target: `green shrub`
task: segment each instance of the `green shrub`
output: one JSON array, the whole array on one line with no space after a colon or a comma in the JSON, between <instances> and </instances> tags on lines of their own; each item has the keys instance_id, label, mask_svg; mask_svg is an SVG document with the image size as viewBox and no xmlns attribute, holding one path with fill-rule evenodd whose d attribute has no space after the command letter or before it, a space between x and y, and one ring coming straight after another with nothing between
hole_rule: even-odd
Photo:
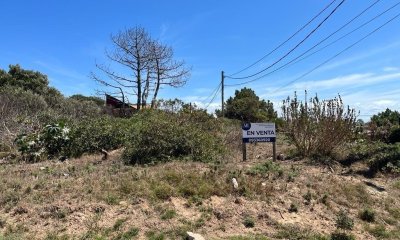
<instances>
[{"instance_id":1,"label":"green shrub","mask_svg":"<svg viewBox=\"0 0 400 240\"><path fill-rule=\"evenodd\" d=\"M358 161L364 161L368 164L370 172L373 175L379 171L395 173L400 173L400 143L388 144L381 142L367 142L357 142L353 144L349 154L347 157L346 161L352 163Z\"/></svg>"},{"instance_id":2,"label":"green shrub","mask_svg":"<svg viewBox=\"0 0 400 240\"><path fill-rule=\"evenodd\" d=\"M176 211L171 209L168 209L164 211L163 212L160 217L162 221L163 220L168 220L174 218L176 215Z\"/></svg>"},{"instance_id":3,"label":"green shrub","mask_svg":"<svg viewBox=\"0 0 400 240\"><path fill-rule=\"evenodd\" d=\"M71 141L69 147L69 155L71 156L78 157L85 153L94 153L98 152L102 149L107 150L112 150L123 146L129 133L135 126L135 122L130 119L115 118L109 117L100 117L102 118L86 119L75 123L71 129L70 135Z\"/></svg>"},{"instance_id":4,"label":"green shrub","mask_svg":"<svg viewBox=\"0 0 400 240\"><path fill-rule=\"evenodd\" d=\"M67 152L70 139L69 136L69 128L62 123L55 124L51 124L47 125L38 133L34 133L27 135L24 134L17 137L15 142L25 161L33 162L41 160L47 157L48 159L59 156Z\"/></svg>"},{"instance_id":5,"label":"green shrub","mask_svg":"<svg viewBox=\"0 0 400 240\"><path fill-rule=\"evenodd\" d=\"M341 210L338 214L337 216L336 223L336 227L339 229L348 230L352 230L354 226L354 222L353 221L348 215L345 211Z\"/></svg>"},{"instance_id":6,"label":"green shrub","mask_svg":"<svg viewBox=\"0 0 400 240\"><path fill-rule=\"evenodd\" d=\"M141 113L134 117L137 122L136 129L132 130L123 153L123 157L126 162L132 164L142 164L156 162L164 162L173 159L190 159L196 161L208 162L217 158L223 151L221 143L221 139L217 134L216 126L217 122L209 116L203 121L196 120L203 115L196 116L186 113L169 113L158 111L148 111Z\"/></svg>"},{"instance_id":7,"label":"green shrub","mask_svg":"<svg viewBox=\"0 0 400 240\"><path fill-rule=\"evenodd\" d=\"M396 143L394 144L384 144L380 147L378 152L377 152L368 160L368 164L371 171L374 173L378 172L380 170L386 172L399 173L400 171L400 143Z\"/></svg>"},{"instance_id":8,"label":"green shrub","mask_svg":"<svg viewBox=\"0 0 400 240\"><path fill-rule=\"evenodd\" d=\"M391 143L396 143L400 142L400 127L398 126L394 128L393 128L390 133L388 138L388 142Z\"/></svg>"},{"instance_id":9,"label":"green shrub","mask_svg":"<svg viewBox=\"0 0 400 240\"><path fill-rule=\"evenodd\" d=\"M336 231L331 234L331 240L355 240L355 237L353 235L342 232Z\"/></svg>"},{"instance_id":10,"label":"green shrub","mask_svg":"<svg viewBox=\"0 0 400 240\"><path fill-rule=\"evenodd\" d=\"M375 211L371 209L367 208L359 212L359 218L364 221L369 222L374 222L375 220Z\"/></svg>"},{"instance_id":11,"label":"green shrub","mask_svg":"<svg viewBox=\"0 0 400 240\"><path fill-rule=\"evenodd\" d=\"M266 162L252 166L247 172L247 174L254 175L260 175L264 177L269 175L270 174L275 174L278 176L282 176L283 174L283 170L279 164L274 162L270 160L266 161Z\"/></svg>"},{"instance_id":12,"label":"green shrub","mask_svg":"<svg viewBox=\"0 0 400 240\"><path fill-rule=\"evenodd\" d=\"M391 233L386 230L385 226L381 225L377 225L377 226L371 228L367 228L367 231L372 235L378 239L390 238Z\"/></svg>"},{"instance_id":13,"label":"green shrub","mask_svg":"<svg viewBox=\"0 0 400 240\"><path fill-rule=\"evenodd\" d=\"M282 112L285 123L284 127L287 133L289 140L293 143L296 148L298 153L303 157L316 156L321 159L326 156L331 156L334 149L352 138L354 133L356 118L356 111L344 106L340 95L330 100L320 101L318 97L311 98L308 102L299 101L296 94L293 99L288 98L283 101Z\"/></svg>"},{"instance_id":14,"label":"green shrub","mask_svg":"<svg viewBox=\"0 0 400 240\"><path fill-rule=\"evenodd\" d=\"M114 238L114 240L118 240L133 239L139 234L139 229L134 227L132 228L131 228L127 231L118 235Z\"/></svg>"},{"instance_id":15,"label":"green shrub","mask_svg":"<svg viewBox=\"0 0 400 240\"><path fill-rule=\"evenodd\" d=\"M247 228L253 228L255 226L255 222L253 218L250 217L246 217L243 221L243 225Z\"/></svg>"},{"instance_id":16,"label":"green shrub","mask_svg":"<svg viewBox=\"0 0 400 240\"><path fill-rule=\"evenodd\" d=\"M288 213L293 213L293 212L297 213L298 211L298 206L296 204L292 203L291 204L288 210L290 212Z\"/></svg>"}]
</instances>

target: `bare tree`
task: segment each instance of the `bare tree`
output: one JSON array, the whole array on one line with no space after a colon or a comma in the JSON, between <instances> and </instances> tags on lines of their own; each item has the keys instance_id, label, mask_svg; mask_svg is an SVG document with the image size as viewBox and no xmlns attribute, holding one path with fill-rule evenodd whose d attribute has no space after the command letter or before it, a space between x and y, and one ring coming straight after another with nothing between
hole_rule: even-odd
<instances>
[{"instance_id":1,"label":"bare tree","mask_svg":"<svg viewBox=\"0 0 400 240\"><path fill-rule=\"evenodd\" d=\"M189 70L185 66L185 62L174 61L172 48L162 45L160 42L152 40L149 34L141 27L136 27L119 32L117 35L111 35L111 39L114 46L113 51L106 51L107 58L114 64L119 65L119 68L126 69L125 73L113 71L110 67L102 64L96 64L96 68L101 72L102 76L92 72L91 77L103 86L121 90L122 98L127 95L132 95L136 96L137 109L146 106L149 95L153 92L152 102L151 107L153 108L161 85L167 85L173 87L179 87L185 84L189 75ZM105 76L107 80L103 79Z\"/></svg>"},{"instance_id":2,"label":"bare tree","mask_svg":"<svg viewBox=\"0 0 400 240\"><path fill-rule=\"evenodd\" d=\"M151 46L151 50L153 58L153 66L155 73L155 81L154 92L151 107L154 108L161 85L165 85L173 87L180 87L186 84L186 82L190 75L190 69L185 67L185 61L178 61L174 60L174 54L172 48L164 45L159 42L153 42Z\"/></svg>"}]
</instances>

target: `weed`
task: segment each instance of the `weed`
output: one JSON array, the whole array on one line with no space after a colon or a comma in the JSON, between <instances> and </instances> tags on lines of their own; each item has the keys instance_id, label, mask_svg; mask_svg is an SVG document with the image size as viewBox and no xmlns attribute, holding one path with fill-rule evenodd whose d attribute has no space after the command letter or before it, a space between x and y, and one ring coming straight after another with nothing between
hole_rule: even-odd
<instances>
[{"instance_id":1,"label":"weed","mask_svg":"<svg viewBox=\"0 0 400 240\"><path fill-rule=\"evenodd\" d=\"M0 229L4 228L6 224L6 221L0 218Z\"/></svg>"},{"instance_id":2,"label":"weed","mask_svg":"<svg viewBox=\"0 0 400 240\"><path fill-rule=\"evenodd\" d=\"M353 235L342 232L336 231L331 234L331 240L355 240L355 237Z\"/></svg>"},{"instance_id":3,"label":"weed","mask_svg":"<svg viewBox=\"0 0 400 240\"><path fill-rule=\"evenodd\" d=\"M255 176L256 175L260 175L264 177L269 177L270 174L274 174L279 177L283 176L283 170L279 164L274 162L270 160L269 160L265 162L264 163L255 165L250 168L247 172L247 174Z\"/></svg>"},{"instance_id":4,"label":"weed","mask_svg":"<svg viewBox=\"0 0 400 240\"><path fill-rule=\"evenodd\" d=\"M232 236L227 239L229 240L268 240L268 238L264 236L260 235L252 235L248 236Z\"/></svg>"},{"instance_id":5,"label":"weed","mask_svg":"<svg viewBox=\"0 0 400 240\"><path fill-rule=\"evenodd\" d=\"M377 225L377 226L370 228L368 226L366 230L372 235L378 239L380 239L389 238L391 234L386 230L385 226L381 225Z\"/></svg>"},{"instance_id":6,"label":"weed","mask_svg":"<svg viewBox=\"0 0 400 240\"><path fill-rule=\"evenodd\" d=\"M174 191L172 187L169 184L160 182L161 183L154 183L154 187L152 189L154 195L156 199L162 200L166 200L170 198L170 197L174 195Z\"/></svg>"},{"instance_id":7,"label":"weed","mask_svg":"<svg viewBox=\"0 0 400 240\"><path fill-rule=\"evenodd\" d=\"M329 194L325 193L320 200L321 203L325 205L328 205L328 195Z\"/></svg>"},{"instance_id":8,"label":"weed","mask_svg":"<svg viewBox=\"0 0 400 240\"><path fill-rule=\"evenodd\" d=\"M400 189L400 180L397 180L393 185L394 188L399 189Z\"/></svg>"},{"instance_id":9,"label":"weed","mask_svg":"<svg viewBox=\"0 0 400 240\"><path fill-rule=\"evenodd\" d=\"M132 239L138 235L139 231L139 229L134 227L125 232L118 235L113 239L115 240L125 240Z\"/></svg>"},{"instance_id":10,"label":"weed","mask_svg":"<svg viewBox=\"0 0 400 240\"><path fill-rule=\"evenodd\" d=\"M307 229L302 229L294 225L282 225L279 230L274 236L274 238L281 239L291 239L298 240L302 239L317 240L323 240L327 239L322 235L316 234L311 231Z\"/></svg>"},{"instance_id":11,"label":"weed","mask_svg":"<svg viewBox=\"0 0 400 240\"><path fill-rule=\"evenodd\" d=\"M148 232L145 233L147 234L145 234L148 240L164 240L165 238L165 237L164 233L161 232L159 233L152 231Z\"/></svg>"},{"instance_id":12,"label":"weed","mask_svg":"<svg viewBox=\"0 0 400 240\"><path fill-rule=\"evenodd\" d=\"M309 189L306 194L303 195L303 197L306 201L307 206L308 205L310 204L313 197L311 192L310 191Z\"/></svg>"},{"instance_id":13,"label":"weed","mask_svg":"<svg viewBox=\"0 0 400 240\"><path fill-rule=\"evenodd\" d=\"M118 203L118 197L115 195L111 193L107 193L107 195L105 197L104 201L109 205L117 205Z\"/></svg>"},{"instance_id":14,"label":"weed","mask_svg":"<svg viewBox=\"0 0 400 240\"><path fill-rule=\"evenodd\" d=\"M118 219L114 224L112 228L114 231L119 231L123 225L127 220L126 218L124 219Z\"/></svg>"},{"instance_id":15,"label":"weed","mask_svg":"<svg viewBox=\"0 0 400 240\"><path fill-rule=\"evenodd\" d=\"M354 226L354 222L353 221L348 215L345 211L341 210L338 214L337 216L336 223L336 227L339 229L348 230L352 230Z\"/></svg>"},{"instance_id":16,"label":"weed","mask_svg":"<svg viewBox=\"0 0 400 240\"><path fill-rule=\"evenodd\" d=\"M375 220L375 211L371 209L367 208L363 209L363 210L359 212L359 218L364 221L369 222L374 222Z\"/></svg>"},{"instance_id":17,"label":"weed","mask_svg":"<svg viewBox=\"0 0 400 240\"><path fill-rule=\"evenodd\" d=\"M243 225L247 228L253 228L255 226L255 222L253 218L248 216L249 217L245 217L245 219L243 221Z\"/></svg>"},{"instance_id":18,"label":"weed","mask_svg":"<svg viewBox=\"0 0 400 240\"><path fill-rule=\"evenodd\" d=\"M289 212L290 213L294 213L292 212L297 213L298 212L298 208L297 204L291 203L291 204L288 210Z\"/></svg>"},{"instance_id":19,"label":"weed","mask_svg":"<svg viewBox=\"0 0 400 240\"><path fill-rule=\"evenodd\" d=\"M163 220L168 220L174 218L176 215L176 211L171 209L167 209L167 210L163 212L160 218Z\"/></svg>"}]
</instances>

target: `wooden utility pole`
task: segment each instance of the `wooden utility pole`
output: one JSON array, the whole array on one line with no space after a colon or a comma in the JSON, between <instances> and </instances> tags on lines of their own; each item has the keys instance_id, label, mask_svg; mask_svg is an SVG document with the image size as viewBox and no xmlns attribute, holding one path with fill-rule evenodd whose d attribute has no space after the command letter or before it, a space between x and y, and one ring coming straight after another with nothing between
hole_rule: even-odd
<instances>
[{"instance_id":1,"label":"wooden utility pole","mask_svg":"<svg viewBox=\"0 0 400 240\"><path fill-rule=\"evenodd\" d=\"M221 100L222 106L221 104L222 108L221 106L222 117L224 117L225 116L224 111L224 80L225 76L224 75L224 71L222 71L221 74Z\"/></svg>"}]
</instances>

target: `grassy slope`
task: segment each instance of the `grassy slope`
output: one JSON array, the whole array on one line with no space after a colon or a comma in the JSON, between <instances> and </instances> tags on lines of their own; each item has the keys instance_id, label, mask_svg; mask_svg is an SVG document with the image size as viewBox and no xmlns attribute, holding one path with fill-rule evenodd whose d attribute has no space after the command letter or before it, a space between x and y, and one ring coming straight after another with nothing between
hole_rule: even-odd
<instances>
[{"instance_id":1,"label":"grassy slope","mask_svg":"<svg viewBox=\"0 0 400 240\"><path fill-rule=\"evenodd\" d=\"M265 156L254 154L255 149L249 149L250 160L244 163L234 159L218 166L195 163L174 162L155 166L139 167L125 166L119 160L119 152L114 152L109 160L103 162L99 161L100 156L91 156L68 161L67 163L49 162L26 165L22 164L0 164L0 239L181 239L186 231L198 232L210 239L323 239L322 235L328 236L335 228L336 214L342 209L348 211L355 223L353 234L359 239L376 239L373 235L390 239L398 239L400 232L395 230L400 228L400 183L398 179L379 178L368 180L385 187L386 191L380 192L364 183L365 179L361 176L340 174L341 170L338 166L333 173L329 168L310 166L301 161L297 162L284 161L277 165L259 165L265 161ZM367 206L376 211L376 223L365 223L358 218L359 211ZM240 189L234 190L231 183L232 177L237 177ZM291 205L298 208L298 213L288 211Z\"/></svg>"}]
</instances>

